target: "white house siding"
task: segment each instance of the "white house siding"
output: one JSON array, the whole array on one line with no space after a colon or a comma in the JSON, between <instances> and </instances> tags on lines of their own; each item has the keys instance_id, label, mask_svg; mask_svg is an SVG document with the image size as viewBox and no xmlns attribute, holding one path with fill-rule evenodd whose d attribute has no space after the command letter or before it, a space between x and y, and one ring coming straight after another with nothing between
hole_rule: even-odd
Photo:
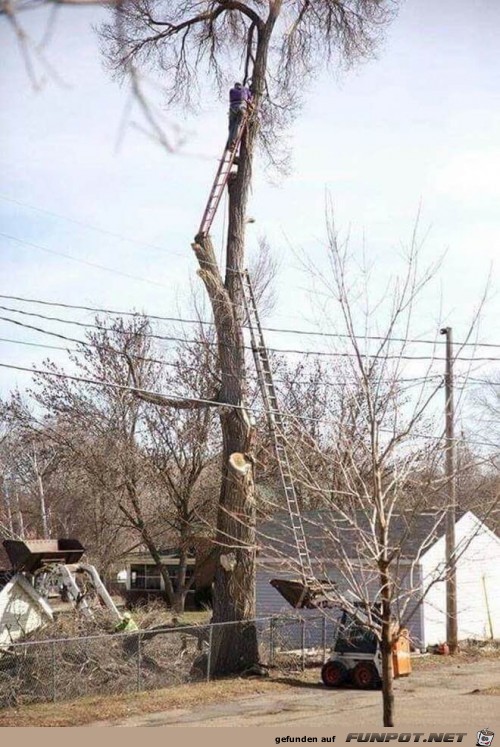
<instances>
[{"instance_id":1,"label":"white house siding","mask_svg":"<svg viewBox=\"0 0 500 747\"><path fill-rule=\"evenodd\" d=\"M322 646L323 636L326 632L327 647L332 644L339 612L331 609L324 611L325 622L324 623L322 610L314 609L297 610L291 607L276 589L269 583L272 578L283 578L296 579L297 575L278 568L267 567L262 565L257 568L256 589L256 609L257 617L265 617L274 615L285 616L298 616L305 620L305 635L306 645L311 647ZM283 646L290 648L300 646L301 634L300 623L285 623L285 621L278 621L275 626L277 640L281 641ZM408 612L412 612L411 618L404 621L410 632L411 639L417 647L423 646L422 613L421 607L417 608L410 603L408 607ZM335 567L323 567L323 571L317 575L323 577L327 576L330 581L338 584L339 588L346 587L346 583L341 574ZM416 568L411 586L420 589L420 569ZM408 580L405 576L402 580L402 586L408 588L409 584Z\"/></svg>"},{"instance_id":2,"label":"white house siding","mask_svg":"<svg viewBox=\"0 0 500 747\"><path fill-rule=\"evenodd\" d=\"M500 539L483 525L479 521L470 511L456 523L456 542L459 555L457 562L457 591L458 637L462 640L467 638L484 639L491 637L500 638ZM425 599L423 610L426 645L432 645L446 641L446 583L441 581L431 587ZM427 552L422 558L423 580L424 588L444 569L445 557L445 537L441 537Z\"/></svg>"},{"instance_id":3,"label":"white house siding","mask_svg":"<svg viewBox=\"0 0 500 747\"><path fill-rule=\"evenodd\" d=\"M16 576L0 591L0 646L5 646L21 638L26 634L42 626L47 620L52 618L52 612L44 600L36 600L37 592L28 587L28 582L20 576Z\"/></svg>"}]
</instances>

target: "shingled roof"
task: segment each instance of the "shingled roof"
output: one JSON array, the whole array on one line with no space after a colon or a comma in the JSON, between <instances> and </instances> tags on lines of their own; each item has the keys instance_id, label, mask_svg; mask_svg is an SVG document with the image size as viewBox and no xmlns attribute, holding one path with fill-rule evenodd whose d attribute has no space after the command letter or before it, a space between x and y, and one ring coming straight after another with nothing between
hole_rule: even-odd
<instances>
[{"instance_id":1,"label":"shingled roof","mask_svg":"<svg viewBox=\"0 0 500 747\"><path fill-rule=\"evenodd\" d=\"M310 554L317 558L325 559L338 556L340 552L352 558L358 557L363 537L371 532L369 520L365 512L357 512L349 522L340 514L334 511L312 511L301 514ZM389 542L391 547L400 549L402 558L413 559L434 544L445 532L445 524L443 514L427 513L414 514L410 512L404 512L393 516L390 523ZM295 556L295 543L288 513L280 512L257 526L259 553L260 557Z\"/></svg>"}]
</instances>

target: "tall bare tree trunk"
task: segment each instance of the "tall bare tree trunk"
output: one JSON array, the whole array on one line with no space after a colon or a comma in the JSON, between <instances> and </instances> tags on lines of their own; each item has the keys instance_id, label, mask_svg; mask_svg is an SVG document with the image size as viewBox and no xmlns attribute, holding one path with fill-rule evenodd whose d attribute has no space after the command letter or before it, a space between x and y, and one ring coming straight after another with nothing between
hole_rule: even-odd
<instances>
[{"instance_id":1,"label":"tall bare tree trunk","mask_svg":"<svg viewBox=\"0 0 500 747\"><path fill-rule=\"evenodd\" d=\"M200 273L211 299L217 332L222 383L219 400L229 406L219 408L223 443L222 458L221 489L218 508L216 541L221 550L220 558L215 577L213 615L213 623L241 622L255 617L255 504L252 447L253 427L243 407L245 388L245 367L242 329L233 300L228 292L217 267L211 240L207 237L198 239L193 246L200 263ZM242 671L258 661L258 643L254 625L243 624L239 625L220 625L215 630L211 660L213 674L220 675Z\"/></svg>"},{"instance_id":2,"label":"tall bare tree trunk","mask_svg":"<svg viewBox=\"0 0 500 747\"><path fill-rule=\"evenodd\" d=\"M254 112L241 143L238 170L229 183L229 213L225 279L220 275L211 241L208 237L196 237L194 247L200 266L200 273L210 297L216 326L222 383L219 399L230 407L221 409L220 418L223 441L222 479L217 524L217 541L223 548L215 579L213 613L213 623L241 622L239 625L222 625L216 628L212 656L212 673L221 675L241 671L258 662L258 644L255 624L246 622L255 617L255 528L256 514L252 450L253 424L243 408L246 390L245 354L243 332L244 315L240 272L245 268L245 240L246 210L251 182L253 158L258 127L257 113L265 87L265 75L269 42L276 19L271 13L264 28L259 31L253 73Z\"/></svg>"}]
</instances>

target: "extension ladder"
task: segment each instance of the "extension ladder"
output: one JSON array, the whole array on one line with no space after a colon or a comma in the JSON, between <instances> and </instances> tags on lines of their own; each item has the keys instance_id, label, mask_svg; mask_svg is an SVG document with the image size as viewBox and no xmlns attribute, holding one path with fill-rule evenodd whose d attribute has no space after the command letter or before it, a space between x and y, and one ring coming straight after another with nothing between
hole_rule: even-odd
<instances>
[{"instance_id":1,"label":"extension ladder","mask_svg":"<svg viewBox=\"0 0 500 747\"><path fill-rule=\"evenodd\" d=\"M248 271L246 270L240 275L243 292L244 307L247 317L247 323L250 330L251 344L258 377L258 381L266 410L267 418L279 467L298 556L302 579L304 586L313 589L318 587L318 582L315 577L313 571L302 519L287 451L286 440L283 419L279 409L268 353L266 348L256 302Z\"/></svg>"},{"instance_id":2,"label":"extension ladder","mask_svg":"<svg viewBox=\"0 0 500 747\"><path fill-rule=\"evenodd\" d=\"M198 231L197 236L204 239L208 234L210 230L231 171L248 119L249 113L247 109L243 114L232 149L226 146L218 167L216 174Z\"/></svg>"}]
</instances>

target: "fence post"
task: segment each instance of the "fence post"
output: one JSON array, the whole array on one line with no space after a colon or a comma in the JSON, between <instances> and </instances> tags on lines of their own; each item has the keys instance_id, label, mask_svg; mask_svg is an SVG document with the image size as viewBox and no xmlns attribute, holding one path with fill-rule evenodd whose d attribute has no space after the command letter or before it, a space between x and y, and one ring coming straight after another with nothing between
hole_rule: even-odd
<instances>
[{"instance_id":1,"label":"fence post","mask_svg":"<svg viewBox=\"0 0 500 747\"><path fill-rule=\"evenodd\" d=\"M51 653L52 675L52 702L56 702L57 695L56 686L56 660L55 641L52 641L51 648Z\"/></svg>"},{"instance_id":2,"label":"fence post","mask_svg":"<svg viewBox=\"0 0 500 747\"><path fill-rule=\"evenodd\" d=\"M141 674L141 635L139 632L137 635L137 676L136 680L137 692L140 692L142 687Z\"/></svg>"},{"instance_id":3,"label":"fence post","mask_svg":"<svg viewBox=\"0 0 500 747\"><path fill-rule=\"evenodd\" d=\"M323 658L323 663L325 663L326 659L326 642L327 626L327 622L326 615L323 615L322 624L322 636Z\"/></svg>"},{"instance_id":4,"label":"fence post","mask_svg":"<svg viewBox=\"0 0 500 747\"><path fill-rule=\"evenodd\" d=\"M212 649L213 629L213 625L210 623L209 630L208 650L207 655L207 662L206 681L209 682L210 680L212 660Z\"/></svg>"},{"instance_id":5,"label":"fence post","mask_svg":"<svg viewBox=\"0 0 500 747\"><path fill-rule=\"evenodd\" d=\"M274 640L275 622L275 618L271 616L270 621L270 630L269 653L269 666L274 666L274 646L275 642Z\"/></svg>"},{"instance_id":6,"label":"fence post","mask_svg":"<svg viewBox=\"0 0 500 747\"><path fill-rule=\"evenodd\" d=\"M300 620L301 624L301 661L302 671L306 670L305 669L305 627L306 621L302 616Z\"/></svg>"}]
</instances>

